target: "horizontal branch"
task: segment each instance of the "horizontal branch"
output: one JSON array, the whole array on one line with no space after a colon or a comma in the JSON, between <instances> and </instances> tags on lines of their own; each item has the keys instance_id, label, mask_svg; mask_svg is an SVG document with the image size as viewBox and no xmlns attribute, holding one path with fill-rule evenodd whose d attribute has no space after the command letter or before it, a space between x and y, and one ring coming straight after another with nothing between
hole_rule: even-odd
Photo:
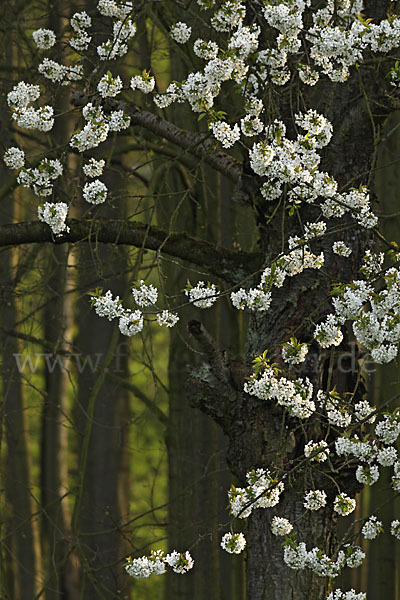
<instances>
[{"instance_id":1,"label":"horizontal branch","mask_svg":"<svg viewBox=\"0 0 400 600\"><path fill-rule=\"evenodd\" d=\"M226 249L196 238L184 233L171 233L161 228L134 221L110 220L87 220L67 219L70 232L55 238L50 228L44 223L37 221L16 223L0 226L0 247L20 245L30 243L38 243L51 242L56 244L82 242L127 245L161 252L197 265L205 269L210 273L231 283L237 283L249 274L260 268L261 256L257 253L253 253Z\"/></svg>"}]
</instances>

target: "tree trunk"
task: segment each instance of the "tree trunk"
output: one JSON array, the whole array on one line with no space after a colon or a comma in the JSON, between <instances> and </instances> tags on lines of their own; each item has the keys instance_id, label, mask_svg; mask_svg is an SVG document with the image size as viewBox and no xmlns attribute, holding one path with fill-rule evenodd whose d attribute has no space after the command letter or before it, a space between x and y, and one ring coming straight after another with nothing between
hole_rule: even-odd
<instances>
[{"instance_id":1,"label":"tree trunk","mask_svg":"<svg viewBox=\"0 0 400 600\"><path fill-rule=\"evenodd\" d=\"M247 537L247 598L254 600L322 600L326 599L327 587L326 578L320 577L312 573L309 569L297 570L288 567L283 560L282 538L277 537L272 534L270 528L270 522L275 515L289 519L291 523L295 523L301 518L301 540L305 542L309 550L316 545L328 555L331 553L334 519L332 519L332 510L326 511L320 510L316 512L305 511L301 494L294 490L284 494L278 510L268 509L256 509L248 519Z\"/></svg>"}]
</instances>

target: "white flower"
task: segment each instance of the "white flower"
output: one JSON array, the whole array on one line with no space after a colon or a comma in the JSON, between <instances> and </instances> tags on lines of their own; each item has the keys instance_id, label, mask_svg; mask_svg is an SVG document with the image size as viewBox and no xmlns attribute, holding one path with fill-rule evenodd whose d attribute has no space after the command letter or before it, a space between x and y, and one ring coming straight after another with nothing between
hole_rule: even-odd
<instances>
[{"instance_id":1,"label":"white flower","mask_svg":"<svg viewBox=\"0 0 400 600\"><path fill-rule=\"evenodd\" d=\"M200 58L207 60L211 60L217 57L219 48L215 42L211 41L206 41L201 39L197 39L194 43L193 48L195 54Z\"/></svg>"},{"instance_id":2,"label":"white flower","mask_svg":"<svg viewBox=\"0 0 400 600\"><path fill-rule=\"evenodd\" d=\"M69 232L69 228L66 224L65 221L68 214L68 208L67 204L62 202L54 203L49 203L47 202L38 207L38 216L39 220L49 225L56 236Z\"/></svg>"},{"instance_id":3,"label":"white flower","mask_svg":"<svg viewBox=\"0 0 400 600\"><path fill-rule=\"evenodd\" d=\"M54 83L62 83L62 85L68 85L72 81L77 81L83 78L83 65L75 65L65 66L53 60L46 58L44 58L42 62L38 67L38 72Z\"/></svg>"},{"instance_id":4,"label":"white flower","mask_svg":"<svg viewBox=\"0 0 400 600\"><path fill-rule=\"evenodd\" d=\"M104 16L113 17L124 20L133 10L133 5L131 1L125 2L118 1L112 0L98 0L97 8L100 13Z\"/></svg>"},{"instance_id":5,"label":"white flower","mask_svg":"<svg viewBox=\"0 0 400 600\"><path fill-rule=\"evenodd\" d=\"M83 196L86 201L92 204L100 204L106 201L108 191L106 185L101 181L96 179L92 182L85 184L83 188Z\"/></svg>"},{"instance_id":6,"label":"white flower","mask_svg":"<svg viewBox=\"0 0 400 600\"><path fill-rule=\"evenodd\" d=\"M69 42L70 46L78 52L83 52L87 50L91 41L92 37L86 33L83 29L75 33L70 37Z\"/></svg>"},{"instance_id":7,"label":"white flower","mask_svg":"<svg viewBox=\"0 0 400 600\"><path fill-rule=\"evenodd\" d=\"M366 600L366 594L362 592L356 593L354 589L344 592L338 589L332 592L327 596L326 600Z\"/></svg>"},{"instance_id":8,"label":"white flower","mask_svg":"<svg viewBox=\"0 0 400 600\"><path fill-rule=\"evenodd\" d=\"M321 324L317 325L314 331L314 337L322 348L327 348L331 346L339 346L343 339L343 335L341 331L339 322L334 315L328 315L325 321Z\"/></svg>"},{"instance_id":9,"label":"white flower","mask_svg":"<svg viewBox=\"0 0 400 600\"><path fill-rule=\"evenodd\" d=\"M123 88L123 84L121 79L119 76L113 77L109 70L100 80L97 86L97 89L103 98L110 97L114 97L118 95Z\"/></svg>"},{"instance_id":10,"label":"white flower","mask_svg":"<svg viewBox=\"0 0 400 600\"><path fill-rule=\"evenodd\" d=\"M40 162L36 168L26 168L22 167L20 173L18 174L17 181L25 187L32 188L35 194L39 196L50 196L53 190L53 182L63 174L63 167L59 160L55 159L53 160L45 158Z\"/></svg>"},{"instance_id":11,"label":"white flower","mask_svg":"<svg viewBox=\"0 0 400 600\"><path fill-rule=\"evenodd\" d=\"M248 115L241 120L241 129L243 134L249 137L256 135L262 132L264 126L261 120L257 117L252 116Z\"/></svg>"},{"instance_id":12,"label":"white flower","mask_svg":"<svg viewBox=\"0 0 400 600\"><path fill-rule=\"evenodd\" d=\"M14 169L18 169L23 167L25 163L25 155L22 149L15 147L11 147L6 150L3 156L4 162L8 168Z\"/></svg>"},{"instance_id":13,"label":"white flower","mask_svg":"<svg viewBox=\"0 0 400 600\"><path fill-rule=\"evenodd\" d=\"M165 562L171 567L174 572L179 574L183 574L190 570L193 566L194 562L189 552L187 550L184 554L174 551L165 557Z\"/></svg>"},{"instance_id":14,"label":"white flower","mask_svg":"<svg viewBox=\"0 0 400 600\"><path fill-rule=\"evenodd\" d=\"M302 542L295 545L296 546L286 545L284 548L284 562L291 568L296 570L303 569L306 564L308 555L305 542Z\"/></svg>"},{"instance_id":15,"label":"white flower","mask_svg":"<svg viewBox=\"0 0 400 600\"><path fill-rule=\"evenodd\" d=\"M214 136L221 144L223 148L229 148L233 146L240 138L240 130L238 124L236 124L232 127L228 123L221 121L214 121L210 126L211 129Z\"/></svg>"},{"instance_id":16,"label":"white flower","mask_svg":"<svg viewBox=\"0 0 400 600\"><path fill-rule=\"evenodd\" d=\"M379 469L377 465L366 466L358 465L356 472L356 478L358 482L367 485L373 485L379 478Z\"/></svg>"},{"instance_id":17,"label":"white flower","mask_svg":"<svg viewBox=\"0 0 400 600\"><path fill-rule=\"evenodd\" d=\"M114 132L118 132L122 130L127 129L130 125L130 116L126 115L122 109L120 110L111 112L108 118L108 126L110 131Z\"/></svg>"},{"instance_id":18,"label":"white flower","mask_svg":"<svg viewBox=\"0 0 400 600\"><path fill-rule=\"evenodd\" d=\"M309 510L314 511L318 510L326 505L326 493L322 490L311 490L304 496L304 507Z\"/></svg>"},{"instance_id":19,"label":"white flower","mask_svg":"<svg viewBox=\"0 0 400 600\"><path fill-rule=\"evenodd\" d=\"M143 307L151 306L157 302L158 295L158 291L152 284L146 285L142 279L136 287L132 288L132 295L135 302L138 306Z\"/></svg>"},{"instance_id":20,"label":"white flower","mask_svg":"<svg viewBox=\"0 0 400 600\"><path fill-rule=\"evenodd\" d=\"M216 31L222 32L226 32L239 26L244 18L246 13L246 7L237 0L229 0L224 2L211 19L211 24Z\"/></svg>"},{"instance_id":21,"label":"white flower","mask_svg":"<svg viewBox=\"0 0 400 600\"><path fill-rule=\"evenodd\" d=\"M362 528L362 532L363 536L367 539L375 539L383 530L382 522L377 520L377 517L372 515L364 525Z\"/></svg>"},{"instance_id":22,"label":"white flower","mask_svg":"<svg viewBox=\"0 0 400 600\"><path fill-rule=\"evenodd\" d=\"M180 44L186 43L189 39L191 35L191 27L187 26L184 22L177 22L172 26L170 31L170 35L174 41Z\"/></svg>"},{"instance_id":23,"label":"white flower","mask_svg":"<svg viewBox=\"0 0 400 600\"><path fill-rule=\"evenodd\" d=\"M73 29L77 32L81 32L81 31L90 27L92 23L91 18L85 11L78 13L74 13L70 20L70 24Z\"/></svg>"},{"instance_id":24,"label":"white flower","mask_svg":"<svg viewBox=\"0 0 400 600\"><path fill-rule=\"evenodd\" d=\"M372 413L376 411L376 407L371 407L367 400L362 400L356 404L354 408L356 418L360 421L364 421L371 413L372 415L366 422L372 424L376 421L376 415L373 415Z\"/></svg>"},{"instance_id":25,"label":"white flower","mask_svg":"<svg viewBox=\"0 0 400 600\"><path fill-rule=\"evenodd\" d=\"M29 103L33 102L40 97L40 89L38 85L27 84L22 81L13 87L12 91L7 94L7 100L8 104L11 108L18 109L22 109L27 107Z\"/></svg>"},{"instance_id":26,"label":"white flower","mask_svg":"<svg viewBox=\"0 0 400 600\"><path fill-rule=\"evenodd\" d=\"M98 161L93 158L90 158L87 164L83 166L83 170L86 176L89 177L93 178L94 177L98 177L102 175L105 164L105 161L102 159Z\"/></svg>"},{"instance_id":27,"label":"white flower","mask_svg":"<svg viewBox=\"0 0 400 600\"><path fill-rule=\"evenodd\" d=\"M334 501L334 510L342 516L346 516L355 510L356 506L356 500L351 498L344 493L339 493L336 497Z\"/></svg>"},{"instance_id":28,"label":"white flower","mask_svg":"<svg viewBox=\"0 0 400 600\"><path fill-rule=\"evenodd\" d=\"M154 77L149 75L145 70L142 75L138 75L131 78L130 86L133 90L137 89L146 94L152 92L155 86L155 81Z\"/></svg>"},{"instance_id":29,"label":"white flower","mask_svg":"<svg viewBox=\"0 0 400 600\"><path fill-rule=\"evenodd\" d=\"M377 456L377 461L383 466L390 466L394 464L397 459L397 451L395 447L391 446L387 446L379 450Z\"/></svg>"},{"instance_id":30,"label":"white flower","mask_svg":"<svg viewBox=\"0 0 400 600\"><path fill-rule=\"evenodd\" d=\"M91 301L97 315L101 317L106 317L110 321L117 317L121 317L124 313L121 301L117 295L114 299L110 290L106 292L105 296L91 296Z\"/></svg>"},{"instance_id":31,"label":"white flower","mask_svg":"<svg viewBox=\"0 0 400 600\"><path fill-rule=\"evenodd\" d=\"M146 578L153 574L159 575L165 573L166 569L165 562L165 557L163 551L158 550L156 551L151 551L150 557L144 556L136 559L128 558L125 568L129 575L136 578Z\"/></svg>"},{"instance_id":32,"label":"white flower","mask_svg":"<svg viewBox=\"0 0 400 600\"><path fill-rule=\"evenodd\" d=\"M399 540L400 540L400 522L399 520L395 520L391 522L391 534L394 536Z\"/></svg>"},{"instance_id":33,"label":"white flower","mask_svg":"<svg viewBox=\"0 0 400 600\"><path fill-rule=\"evenodd\" d=\"M293 337L289 342L285 343L282 347L282 357L285 362L293 365L297 364L301 364L305 359L308 352L308 346L305 342L303 344L299 342Z\"/></svg>"},{"instance_id":34,"label":"white flower","mask_svg":"<svg viewBox=\"0 0 400 600\"><path fill-rule=\"evenodd\" d=\"M319 442L315 442L311 439L305 446L304 453L307 458L316 453L310 460L312 461L323 462L328 459L329 451L325 451L323 450L329 446L323 439ZM320 451L317 453L315 452Z\"/></svg>"},{"instance_id":35,"label":"white flower","mask_svg":"<svg viewBox=\"0 0 400 600\"><path fill-rule=\"evenodd\" d=\"M179 316L175 313L171 312L167 310L163 310L162 312L157 315L157 321L160 326L173 327L179 320Z\"/></svg>"},{"instance_id":36,"label":"white flower","mask_svg":"<svg viewBox=\"0 0 400 600\"><path fill-rule=\"evenodd\" d=\"M334 241L332 248L334 253L340 256L347 257L352 253L352 249L347 246L343 241L336 241L335 243Z\"/></svg>"},{"instance_id":37,"label":"white flower","mask_svg":"<svg viewBox=\"0 0 400 600\"><path fill-rule=\"evenodd\" d=\"M208 283L207 286L203 281L199 281L195 287L188 286L185 290L185 295L189 297L189 299L196 307L204 309L212 306L216 301L218 297L218 292L216 286L213 284Z\"/></svg>"},{"instance_id":38,"label":"white flower","mask_svg":"<svg viewBox=\"0 0 400 600\"><path fill-rule=\"evenodd\" d=\"M128 310L124 311L119 321L119 328L121 333L129 337L135 335L140 332L143 328L143 318L142 313L138 310L134 311Z\"/></svg>"},{"instance_id":39,"label":"white flower","mask_svg":"<svg viewBox=\"0 0 400 600\"><path fill-rule=\"evenodd\" d=\"M53 31L49 29L40 28L32 33L32 36L36 45L40 49L49 49L54 46L56 41L56 37Z\"/></svg>"},{"instance_id":40,"label":"white flower","mask_svg":"<svg viewBox=\"0 0 400 600\"><path fill-rule=\"evenodd\" d=\"M270 525L271 531L275 536L280 536L287 535L293 530L293 526L288 519L276 516L272 520Z\"/></svg>"},{"instance_id":41,"label":"white flower","mask_svg":"<svg viewBox=\"0 0 400 600\"><path fill-rule=\"evenodd\" d=\"M358 568L362 563L366 555L359 546L345 544L344 549L345 547L347 555L346 558L346 565L351 568Z\"/></svg>"},{"instance_id":42,"label":"white flower","mask_svg":"<svg viewBox=\"0 0 400 600\"><path fill-rule=\"evenodd\" d=\"M243 533L226 533L222 538L221 543L221 547L229 553L240 554L244 549L246 545L246 540Z\"/></svg>"}]
</instances>

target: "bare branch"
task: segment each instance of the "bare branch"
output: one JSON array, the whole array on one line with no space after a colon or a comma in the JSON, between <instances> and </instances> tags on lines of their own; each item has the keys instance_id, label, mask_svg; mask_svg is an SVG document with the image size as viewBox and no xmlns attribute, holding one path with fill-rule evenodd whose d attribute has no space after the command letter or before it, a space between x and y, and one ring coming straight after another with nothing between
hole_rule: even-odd
<instances>
[{"instance_id":1,"label":"bare branch","mask_svg":"<svg viewBox=\"0 0 400 600\"><path fill-rule=\"evenodd\" d=\"M37 221L16 223L0 226L0 247L36 243L52 242L56 244L81 242L123 245L128 245L161 252L174 257L179 258L202 267L210 273L231 283L237 283L249 274L260 269L260 254L226 249L196 238L184 233L172 233L158 227L135 221L109 220L84 220L68 219L69 232L55 238L48 225Z\"/></svg>"}]
</instances>

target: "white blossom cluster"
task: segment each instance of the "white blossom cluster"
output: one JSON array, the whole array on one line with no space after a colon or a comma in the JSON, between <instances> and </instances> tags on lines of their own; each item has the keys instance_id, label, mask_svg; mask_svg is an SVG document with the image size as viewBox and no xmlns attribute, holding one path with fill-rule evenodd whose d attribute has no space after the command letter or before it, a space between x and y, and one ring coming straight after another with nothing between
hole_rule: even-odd
<instances>
[{"instance_id":1,"label":"white blossom cluster","mask_svg":"<svg viewBox=\"0 0 400 600\"><path fill-rule=\"evenodd\" d=\"M92 39L90 35L88 34L87 29L90 28L92 23L91 17L84 11L74 14L70 20L70 24L74 32L69 39L69 43L74 50L81 53L87 50Z\"/></svg>"},{"instance_id":2,"label":"white blossom cluster","mask_svg":"<svg viewBox=\"0 0 400 600\"><path fill-rule=\"evenodd\" d=\"M196 56L205 60L211 60L217 57L219 48L217 43L210 41L205 40L198 38L193 45L193 49Z\"/></svg>"},{"instance_id":3,"label":"white blossom cluster","mask_svg":"<svg viewBox=\"0 0 400 600\"><path fill-rule=\"evenodd\" d=\"M51 195L53 190L54 181L63 174L63 167L59 160L54 158L54 160L46 158L39 162L37 168L28 168L22 167L20 172L17 178L17 182L27 188L33 189L34 193L39 196L44 197Z\"/></svg>"},{"instance_id":4,"label":"white blossom cluster","mask_svg":"<svg viewBox=\"0 0 400 600\"><path fill-rule=\"evenodd\" d=\"M246 13L246 7L237 0L227 0L215 13L211 20L211 24L216 31L221 32L227 32L241 25Z\"/></svg>"},{"instance_id":5,"label":"white blossom cluster","mask_svg":"<svg viewBox=\"0 0 400 600\"><path fill-rule=\"evenodd\" d=\"M351 424L352 420L352 416L348 405L336 391L332 391L327 394L319 390L317 393L317 399L321 408L325 411L328 422L336 427L345 428Z\"/></svg>"},{"instance_id":6,"label":"white blossom cluster","mask_svg":"<svg viewBox=\"0 0 400 600\"><path fill-rule=\"evenodd\" d=\"M371 540L376 538L383 530L383 526L381 521L378 521L376 516L371 515L362 528L362 533L365 538Z\"/></svg>"},{"instance_id":7,"label":"white blossom cluster","mask_svg":"<svg viewBox=\"0 0 400 600\"><path fill-rule=\"evenodd\" d=\"M100 295L96 296L91 296L92 305L95 310L96 314L101 317L106 317L110 321L116 318L121 317L124 312L123 304L118 295L114 299L110 289L104 296Z\"/></svg>"},{"instance_id":8,"label":"white blossom cluster","mask_svg":"<svg viewBox=\"0 0 400 600\"><path fill-rule=\"evenodd\" d=\"M309 418L316 410L315 404L312 399L313 391L313 386L308 378L303 379L301 378L290 380L283 376L279 377L275 369L267 363L261 375L254 373L244 385L244 391L263 400L270 400L275 399L279 405L286 407L288 411L292 416L304 419Z\"/></svg>"},{"instance_id":9,"label":"white blossom cluster","mask_svg":"<svg viewBox=\"0 0 400 600\"><path fill-rule=\"evenodd\" d=\"M376 421L376 415L373 413L377 410L375 406L371 407L367 400L362 400L355 404L354 408L355 418L359 421L366 422L372 424Z\"/></svg>"},{"instance_id":10,"label":"white blossom cluster","mask_svg":"<svg viewBox=\"0 0 400 600\"><path fill-rule=\"evenodd\" d=\"M356 500L351 498L344 493L340 493L335 497L334 504L334 509L338 514L342 516L346 516L350 514L355 510L356 506Z\"/></svg>"},{"instance_id":11,"label":"white blossom cluster","mask_svg":"<svg viewBox=\"0 0 400 600\"><path fill-rule=\"evenodd\" d=\"M339 338L340 327L348 320L353 321L352 328L358 342L369 350L373 360L378 363L384 363L389 362L397 356L400 339L400 270L396 267L388 268L380 280L380 290L376 290L373 285L364 280L356 280L350 283L337 287L332 303L335 310L335 315L330 315L325 323L321 324L316 330L318 341L328 344ZM370 275L372 268L375 272L380 270L383 257L374 255L369 251L364 262L364 267Z\"/></svg>"},{"instance_id":12,"label":"white blossom cluster","mask_svg":"<svg viewBox=\"0 0 400 600\"><path fill-rule=\"evenodd\" d=\"M302 272L306 269L320 269L324 263L324 254L316 255L312 253L307 245L303 243L300 239L295 236L288 239L289 251L275 261L263 271L260 284L256 288L252 288L247 291L243 288L231 293L231 300L234 307L240 310L248 309L251 311L266 311L270 307L272 296L270 291L272 287L281 288L287 276L292 277ZM298 349L298 359L305 358L307 345L295 344ZM293 346L293 352L288 350L287 357L290 354L293 359L296 353Z\"/></svg>"},{"instance_id":13,"label":"white blossom cluster","mask_svg":"<svg viewBox=\"0 0 400 600\"><path fill-rule=\"evenodd\" d=\"M97 90L103 98L111 97L115 97L122 91L123 85L121 78L119 76L113 77L109 70L100 80L97 86Z\"/></svg>"},{"instance_id":14,"label":"white blossom cluster","mask_svg":"<svg viewBox=\"0 0 400 600\"><path fill-rule=\"evenodd\" d=\"M364 485L373 485L379 478L379 468L377 465L373 465L369 466L359 465L356 471L356 478L358 482Z\"/></svg>"},{"instance_id":15,"label":"white blossom cluster","mask_svg":"<svg viewBox=\"0 0 400 600\"><path fill-rule=\"evenodd\" d=\"M4 162L8 168L13 169L19 169L24 167L25 161L25 154L23 150L17 147L11 147L6 150L3 156Z\"/></svg>"},{"instance_id":16,"label":"white blossom cluster","mask_svg":"<svg viewBox=\"0 0 400 600\"><path fill-rule=\"evenodd\" d=\"M391 534L399 540L400 540L400 522L399 520L395 520L391 522Z\"/></svg>"},{"instance_id":17,"label":"white blossom cluster","mask_svg":"<svg viewBox=\"0 0 400 600\"><path fill-rule=\"evenodd\" d=\"M83 109L82 113L87 123L82 130L78 130L71 138L70 143L71 146L81 152L92 149L96 147L107 139L109 132L116 131L120 131L130 126L130 117L126 115L122 110L113 111L106 115L103 111L101 107L95 106L89 102Z\"/></svg>"},{"instance_id":18,"label":"white blossom cluster","mask_svg":"<svg viewBox=\"0 0 400 600\"><path fill-rule=\"evenodd\" d=\"M326 505L326 495L325 491L321 490L311 490L305 494L304 501L304 506L307 510L314 511L318 510Z\"/></svg>"},{"instance_id":19,"label":"white blossom cluster","mask_svg":"<svg viewBox=\"0 0 400 600\"><path fill-rule=\"evenodd\" d=\"M171 567L172 571L179 574L183 574L190 570L193 566L194 562L189 552L181 553L174 551L166 555L160 550L152 551L149 557L144 556L136 559L128 558L125 568L126 572L131 576L135 578L147 578L153 574L160 575L166 572L167 567Z\"/></svg>"},{"instance_id":20,"label":"white blossom cluster","mask_svg":"<svg viewBox=\"0 0 400 600\"><path fill-rule=\"evenodd\" d=\"M143 328L143 317L142 312L138 310L132 311L126 308L119 320L119 328L121 333L126 336L130 337L137 334L141 332Z\"/></svg>"},{"instance_id":21,"label":"white blossom cluster","mask_svg":"<svg viewBox=\"0 0 400 600\"><path fill-rule=\"evenodd\" d=\"M157 321L158 325L168 327L174 327L179 320L179 316L175 313L167 310L163 310L161 313L157 314Z\"/></svg>"},{"instance_id":22,"label":"white blossom cluster","mask_svg":"<svg viewBox=\"0 0 400 600\"><path fill-rule=\"evenodd\" d=\"M352 438L345 436L338 437L335 442L335 448L338 456L353 456L361 462L365 462L370 465L376 459L378 452L377 442L361 441L356 433Z\"/></svg>"},{"instance_id":23,"label":"white blossom cluster","mask_svg":"<svg viewBox=\"0 0 400 600\"><path fill-rule=\"evenodd\" d=\"M396 461L393 466L394 472L394 473L392 477L392 486L395 492L400 492L400 462Z\"/></svg>"},{"instance_id":24,"label":"white blossom cluster","mask_svg":"<svg viewBox=\"0 0 400 600\"><path fill-rule=\"evenodd\" d=\"M54 112L53 108L47 105L40 107L36 109L29 104L39 99L40 95L40 89L38 85L28 84L22 81L17 84L7 96L7 101L12 113L12 117L21 128L30 129L36 129L40 131L47 132L51 130L54 124Z\"/></svg>"},{"instance_id":25,"label":"white blossom cluster","mask_svg":"<svg viewBox=\"0 0 400 600\"><path fill-rule=\"evenodd\" d=\"M102 159L98 161L94 158L90 158L87 164L83 166L83 170L85 175L88 177L92 178L101 176L105 165L105 161Z\"/></svg>"},{"instance_id":26,"label":"white blossom cluster","mask_svg":"<svg viewBox=\"0 0 400 600\"><path fill-rule=\"evenodd\" d=\"M108 190L106 185L98 179L96 179L93 181L85 184L82 191L82 194L86 202L97 205L105 202L107 197Z\"/></svg>"},{"instance_id":27,"label":"white blossom cluster","mask_svg":"<svg viewBox=\"0 0 400 600\"><path fill-rule=\"evenodd\" d=\"M111 291L108 291L104 296L101 291L91 298L92 305L98 315L110 319L119 318L119 327L122 334L130 337L141 332L144 324L143 313L139 310L135 310L125 309L119 297L113 298ZM140 280L132 289L132 297L134 302L138 307L143 308L156 305L158 297L158 291L156 287L151 284L145 284L144 280ZM174 327L179 320L179 316L175 313L168 310L163 310L157 313L156 320L159 326L164 327Z\"/></svg>"},{"instance_id":28,"label":"white blossom cluster","mask_svg":"<svg viewBox=\"0 0 400 600\"><path fill-rule=\"evenodd\" d=\"M305 343L301 343L295 338L291 338L289 342L283 344L282 349L282 357L284 361L288 364L293 365L301 364L305 359L308 353L308 345Z\"/></svg>"},{"instance_id":29,"label":"white blossom cluster","mask_svg":"<svg viewBox=\"0 0 400 600\"><path fill-rule=\"evenodd\" d=\"M62 202L52 203L47 202L38 207L38 216L39 220L47 224L53 231L54 235L58 236L64 233L69 233L69 228L65 223L68 213L68 208L67 204Z\"/></svg>"},{"instance_id":30,"label":"white blossom cluster","mask_svg":"<svg viewBox=\"0 0 400 600\"><path fill-rule=\"evenodd\" d=\"M288 519L281 517L275 516L272 520L270 525L271 531L275 536L282 536L290 534L293 529L293 526Z\"/></svg>"},{"instance_id":31,"label":"white blossom cluster","mask_svg":"<svg viewBox=\"0 0 400 600\"><path fill-rule=\"evenodd\" d=\"M107 40L97 47L97 54L101 60L114 60L123 56L128 52L128 42L136 34L136 26L131 19L128 18L133 9L133 4L130 2L123 3L112 0L99 0L98 5L98 10L102 15L116 19L113 24L113 37Z\"/></svg>"},{"instance_id":32,"label":"white blossom cluster","mask_svg":"<svg viewBox=\"0 0 400 600\"><path fill-rule=\"evenodd\" d=\"M191 33L191 27L187 26L184 22L177 22L171 27L170 34L171 38L176 42L180 44L184 44L190 39Z\"/></svg>"},{"instance_id":33,"label":"white blossom cluster","mask_svg":"<svg viewBox=\"0 0 400 600\"><path fill-rule=\"evenodd\" d=\"M400 416L397 412L389 416L388 414L383 415L383 419L376 424L375 429L375 433L378 439L382 442L386 444L391 444L395 443L400 435Z\"/></svg>"},{"instance_id":34,"label":"white blossom cluster","mask_svg":"<svg viewBox=\"0 0 400 600\"><path fill-rule=\"evenodd\" d=\"M333 315L328 315L325 321L318 325L316 327L314 331L314 337L322 348L327 348L331 346L339 346L343 340L343 334L340 327L340 323L337 318Z\"/></svg>"},{"instance_id":35,"label":"white blossom cluster","mask_svg":"<svg viewBox=\"0 0 400 600\"><path fill-rule=\"evenodd\" d=\"M272 507L279 503L281 494L284 490L284 486L283 482L279 482L271 476L269 471L262 469L257 469L247 473L246 477L249 485L243 488L232 486L228 492L228 496L231 514L240 518L247 518L254 509Z\"/></svg>"},{"instance_id":36,"label":"white blossom cluster","mask_svg":"<svg viewBox=\"0 0 400 600\"><path fill-rule=\"evenodd\" d=\"M304 454L307 458L311 457L310 461L324 462L328 459L329 451L324 449L328 449L328 445L323 439L319 442L315 442L311 439L305 446L304 450Z\"/></svg>"},{"instance_id":37,"label":"white blossom cluster","mask_svg":"<svg viewBox=\"0 0 400 600\"><path fill-rule=\"evenodd\" d=\"M244 549L246 545L246 541L245 536L241 533L227 533L222 537L221 544L222 548L229 553L234 554L240 554Z\"/></svg>"},{"instance_id":38,"label":"white blossom cluster","mask_svg":"<svg viewBox=\"0 0 400 600\"><path fill-rule=\"evenodd\" d=\"M352 249L347 246L343 241L337 241L333 243L332 248L333 252L338 255L344 257L349 257L352 252Z\"/></svg>"},{"instance_id":39,"label":"white blossom cluster","mask_svg":"<svg viewBox=\"0 0 400 600\"><path fill-rule=\"evenodd\" d=\"M143 74L132 77L130 83L130 87L134 90L138 90L145 94L150 93L154 90L155 85L155 81L154 77L147 72L143 70Z\"/></svg>"},{"instance_id":40,"label":"white blossom cluster","mask_svg":"<svg viewBox=\"0 0 400 600\"><path fill-rule=\"evenodd\" d=\"M308 556L306 544L303 542L286 545L284 548L284 554L283 558L286 565L293 569L297 570L304 569L306 565Z\"/></svg>"},{"instance_id":41,"label":"white blossom cluster","mask_svg":"<svg viewBox=\"0 0 400 600\"><path fill-rule=\"evenodd\" d=\"M223 148L229 148L235 144L240 138L240 130L238 124L235 124L232 128L228 123L221 121L216 121L209 125L216 140L220 142Z\"/></svg>"},{"instance_id":42,"label":"white blossom cluster","mask_svg":"<svg viewBox=\"0 0 400 600\"><path fill-rule=\"evenodd\" d=\"M118 0L98 0L97 8L100 13L104 16L111 17L123 20L129 16L133 10L133 3L130 1L125 1L125 2Z\"/></svg>"},{"instance_id":43,"label":"white blossom cluster","mask_svg":"<svg viewBox=\"0 0 400 600\"><path fill-rule=\"evenodd\" d=\"M132 288L132 295L135 303L140 307L145 307L153 305L157 302L158 295L158 291L152 284L146 285L143 280L140 280L137 286Z\"/></svg>"},{"instance_id":44,"label":"white blossom cluster","mask_svg":"<svg viewBox=\"0 0 400 600\"><path fill-rule=\"evenodd\" d=\"M366 593L362 592L356 593L354 589L344 592L339 589L334 590L336 591L330 593L325 600L366 600Z\"/></svg>"},{"instance_id":45,"label":"white blossom cluster","mask_svg":"<svg viewBox=\"0 0 400 600\"><path fill-rule=\"evenodd\" d=\"M41 28L36 30L31 34L37 47L40 49L46 50L52 48L56 42L56 38L55 34L52 30L48 29Z\"/></svg>"},{"instance_id":46,"label":"white blossom cluster","mask_svg":"<svg viewBox=\"0 0 400 600\"><path fill-rule=\"evenodd\" d=\"M46 78L55 83L60 83L63 85L67 85L72 82L81 80L83 77L83 65L74 65L66 66L45 57L38 67L38 72Z\"/></svg>"},{"instance_id":47,"label":"white blossom cluster","mask_svg":"<svg viewBox=\"0 0 400 600\"><path fill-rule=\"evenodd\" d=\"M199 281L195 287L188 285L185 289L185 294L193 304L195 306L203 309L211 307L215 303L218 298L218 292L216 286L213 284L208 283L207 286L204 281Z\"/></svg>"},{"instance_id":48,"label":"white blossom cluster","mask_svg":"<svg viewBox=\"0 0 400 600\"><path fill-rule=\"evenodd\" d=\"M100 291L96 296L91 296L92 305L98 316L105 317L110 321L116 318L119 318L119 329L122 334L130 337L141 332L143 328L143 314L138 310L132 311L123 307L122 302L117 295L114 299L110 290L105 293L104 297Z\"/></svg>"},{"instance_id":49,"label":"white blossom cluster","mask_svg":"<svg viewBox=\"0 0 400 600\"><path fill-rule=\"evenodd\" d=\"M337 552L336 558L332 558L328 556L319 548L315 547L308 551L304 542L299 542L292 537L285 546L284 551L284 562L291 568L297 570L308 568L321 577L337 577L344 567L356 568L361 565L366 555L359 546L346 545Z\"/></svg>"},{"instance_id":50,"label":"white blossom cluster","mask_svg":"<svg viewBox=\"0 0 400 600\"><path fill-rule=\"evenodd\" d=\"M256 288L253 288L247 291L242 288L235 292L231 292L231 299L233 306L239 310L247 309L253 312L257 311L259 312L263 312L268 310L270 306L272 296L270 292L264 292L262 284Z\"/></svg>"}]
</instances>

